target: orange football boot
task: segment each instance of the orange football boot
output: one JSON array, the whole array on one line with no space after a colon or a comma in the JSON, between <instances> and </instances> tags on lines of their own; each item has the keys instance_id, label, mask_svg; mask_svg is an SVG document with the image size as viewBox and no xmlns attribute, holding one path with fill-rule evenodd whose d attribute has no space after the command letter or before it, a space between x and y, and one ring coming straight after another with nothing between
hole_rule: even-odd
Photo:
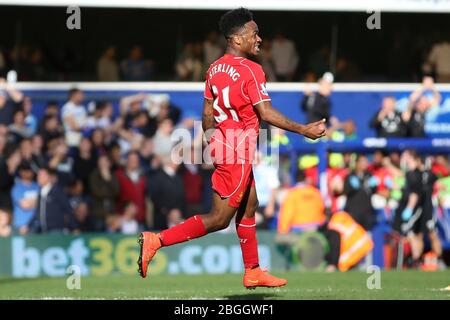
<instances>
[{"instance_id":1,"label":"orange football boot","mask_svg":"<svg viewBox=\"0 0 450 320\"><path fill-rule=\"evenodd\" d=\"M142 278L145 278L147 274L147 269L149 264L153 258L159 248L161 248L161 242L158 234L150 232L142 232L139 237L138 242L140 246L140 253L138 261L138 267L139 265L138 271Z\"/></svg>"},{"instance_id":2,"label":"orange football boot","mask_svg":"<svg viewBox=\"0 0 450 320\"><path fill-rule=\"evenodd\" d=\"M287 284L287 279L278 278L269 274L266 269L265 271L259 267L253 269L249 268L245 269L245 272L243 280L243 285L248 289L254 289L257 287L279 287L283 286Z\"/></svg>"}]
</instances>

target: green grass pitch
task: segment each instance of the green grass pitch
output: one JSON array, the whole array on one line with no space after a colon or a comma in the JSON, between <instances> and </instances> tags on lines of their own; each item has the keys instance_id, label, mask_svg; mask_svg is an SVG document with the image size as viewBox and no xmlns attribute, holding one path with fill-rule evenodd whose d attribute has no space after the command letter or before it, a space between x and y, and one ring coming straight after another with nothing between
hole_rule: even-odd
<instances>
[{"instance_id":1,"label":"green grass pitch","mask_svg":"<svg viewBox=\"0 0 450 320\"><path fill-rule=\"evenodd\" d=\"M396 272L392 271L381 272L381 289L367 289L367 280L370 274L354 271L342 273L298 272L273 273L276 275L286 277L289 282L286 287L274 289L260 288L250 291L245 289L241 283L242 279L240 275L231 274L219 275L160 275L156 276L150 275L145 280L137 276L81 277L81 290L69 290L66 286L66 278L10 279L0 279L0 299L314 299L450 299L450 291L441 290L450 285L450 270L435 272L409 271Z\"/></svg>"}]
</instances>

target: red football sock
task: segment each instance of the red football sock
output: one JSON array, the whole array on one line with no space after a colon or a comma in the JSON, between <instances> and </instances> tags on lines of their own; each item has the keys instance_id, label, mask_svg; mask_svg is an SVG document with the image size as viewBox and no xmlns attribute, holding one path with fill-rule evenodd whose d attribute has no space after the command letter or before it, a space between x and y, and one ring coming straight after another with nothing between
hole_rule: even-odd
<instances>
[{"instance_id":1,"label":"red football sock","mask_svg":"<svg viewBox=\"0 0 450 320\"><path fill-rule=\"evenodd\" d=\"M207 233L200 215L196 215L177 225L165 230L160 233L160 238L162 246L168 246L183 242L203 236L207 234Z\"/></svg>"},{"instance_id":2,"label":"red football sock","mask_svg":"<svg viewBox=\"0 0 450 320\"><path fill-rule=\"evenodd\" d=\"M256 227L255 218L254 216L250 218L243 217L240 221L236 221L236 226L237 234L239 238L245 268L251 268L255 267L259 265L258 250L257 245L258 247L256 236Z\"/></svg>"}]
</instances>

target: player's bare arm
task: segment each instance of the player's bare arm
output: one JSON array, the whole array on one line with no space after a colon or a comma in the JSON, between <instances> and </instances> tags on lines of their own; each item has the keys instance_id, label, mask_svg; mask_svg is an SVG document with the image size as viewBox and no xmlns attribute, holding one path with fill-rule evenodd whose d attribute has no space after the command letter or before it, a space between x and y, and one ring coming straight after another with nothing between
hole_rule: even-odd
<instances>
[{"instance_id":1,"label":"player's bare arm","mask_svg":"<svg viewBox=\"0 0 450 320\"><path fill-rule=\"evenodd\" d=\"M203 105L202 118L202 127L206 137L206 139L209 143L215 124L214 117L213 100L207 99L205 97Z\"/></svg>"},{"instance_id":2,"label":"player's bare arm","mask_svg":"<svg viewBox=\"0 0 450 320\"><path fill-rule=\"evenodd\" d=\"M263 101L255 106L262 120L266 121L270 124L282 129L303 135L308 138L315 140L325 136L326 132L325 119L305 125L300 124L290 119L281 113L273 107L270 101Z\"/></svg>"}]
</instances>

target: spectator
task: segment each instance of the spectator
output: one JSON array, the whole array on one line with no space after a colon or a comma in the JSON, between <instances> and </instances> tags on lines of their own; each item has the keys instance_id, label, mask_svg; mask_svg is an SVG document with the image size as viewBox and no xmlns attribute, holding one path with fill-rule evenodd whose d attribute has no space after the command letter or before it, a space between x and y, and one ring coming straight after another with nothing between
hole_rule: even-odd
<instances>
[{"instance_id":1,"label":"spectator","mask_svg":"<svg viewBox=\"0 0 450 320\"><path fill-rule=\"evenodd\" d=\"M444 154L437 154L434 158L434 160L432 166L432 172L439 178L446 177L450 175L450 164L449 160L448 155Z\"/></svg>"},{"instance_id":2,"label":"spectator","mask_svg":"<svg viewBox=\"0 0 450 320\"><path fill-rule=\"evenodd\" d=\"M370 123L370 127L375 129L377 137L395 138L404 137L406 136L406 128L403 117L401 112L395 110L396 106L395 107L396 102L395 98L391 96L383 97L382 108L375 114Z\"/></svg>"},{"instance_id":3,"label":"spectator","mask_svg":"<svg viewBox=\"0 0 450 320\"><path fill-rule=\"evenodd\" d=\"M27 227L32 219L36 208L39 188L38 184L34 180L34 173L30 163L26 162L22 162L18 169L19 178L16 178L14 186L11 191L13 203L13 228L21 234L26 233Z\"/></svg>"},{"instance_id":4,"label":"spectator","mask_svg":"<svg viewBox=\"0 0 450 320\"><path fill-rule=\"evenodd\" d=\"M11 189L14 183L14 176L18 167L22 160L19 151L14 150L7 152L6 147L6 138L0 135L0 203L3 208L10 210L12 209L11 193Z\"/></svg>"},{"instance_id":5,"label":"spectator","mask_svg":"<svg viewBox=\"0 0 450 320\"><path fill-rule=\"evenodd\" d=\"M13 119L13 123L9 125L9 132L12 137L13 143L13 144L17 145L18 144L24 139L26 139L30 138L33 134L32 130L26 126L25 121L25 114L23 110L19 109L14 112Z\"/></svg>"},{"instance_id":6,"label":"spectator","mask_svg":"<svg viewBox=\"0 0 450 320\"><path fill-rule=\"evenodd\" d=\"M78 234L86 232L92 232L96 231L95 224L90 214L88 205L86 201L81 201L75 206L74 210L72 226L73 230L73 233Z\"/></svg>"},{"instance_id":7,"label":"spectator","mask_svg":"<svg viewBox=\"0 0 450 320\"><path fill-rule=\"evenodd\" d=\"M170 156L174 143L172 140L173 124L172 120L168 119L164 119L159 123L158 128L155 135L153 139L154 143L154 152L156 156L162 158Z\"/></svg>"},{"instance_id":8,"label":"spectator","mask_svg":"<svg viewBox=\"0 0 450 320\"><path fill-rule=\"evenodd\" d=\"M91 140L89 138L83 137L80 143L79 148L78 154L75 156L74 161L73 171L75 176L82 181L84 189L86 193L90 193L89 178L94 169L96 165L97 161L93 152L93 148Z\"/></svg>"},{"instance_id":9,"label":"spectator","mask_svg":"<svg viewBox=\"0 0 450 320\"><path fill-rule=\"evenodd\" d=\"M331 51L329 47L327 46L323 46L318 50L310 57L308 65L308 69L311 70L317 79L319 77L330 69L330 55Z\"/></svg>"},{"instance_id":10,"label":"spectator","mask_svg":"<svg viewBox=\"0 0 450 320\"><path fill-rule=\"evenodd\" d=\"M344 187L344 183L345 179L349 172L349 169L345 165L344 155L340 153L330 153L328 157L329 157L329 167L327 170L327 184L328 192L327 207L329 207L332 212L336 212L343 209L345 202L345 197L343 194Z\"/></svg>"},{"instance_id":11,"label":"spectator","mask_svg":"<svg viewBox=\"0 0 450 320\"><path fill-rule=\"evenodd\" d=\"M39 132L43 131L44 125L45 120L50 116L54 116L55 117L57 121L57 125L61 127L61 129L63 129L59 118L59 108L58 104L54 101L49 101L45 107L43 116L41 118L39 122L38 129Z\"/></svg>"},{"instance_id":12,"label":"spectator","mask_svg":"<svg viewBox=\"0 0 450 320\"><path fill-rule=\"evenodd\" d=\"M60 138L65 136L64 130L60 125L57 116L49 114L44 116L43 123L40 133L41 134L43 139L44 151L47 151L49 141Z\"/></svg>"},{"instance_id":13,"label":"spectator","mask_svg":"<svg viewBox=\"0 0 450 320\"><path fill-rule=\"evenodd\" d=\"M19 91L15 90L11 85L6 82L4 78L0 78L0 125L5 125L7 126L13 123L13 118L16 110L20 109L23 98L23 94Z\"/></svg>"},{"instance_id":14,"label":"spectator","mask_svg":"<svg viewBox=\"0 0 450 320\"><path fill-rule=\"evenodd\" d=\"M31 141L37 141L39 138L39 136L33 136L33 140L31 139L26 139L22 140L19 146L20 157L21 157L22 162L25 161L29 163L34 173L37 174L39 168L43 167L46 165L46 161L44 157L40 152L36 153L33 149L33 142Z\"/></svg>"},{"instance_id":15,"label":"spectator","mask_svg":"<svg viewBox=\"0 0 450 320\"><path fill-rule=\"evenodd\" d=\"M434 86L434 81L432 77L424 77L423 80L422 85L410 95L408 109L403 114L403 118L407 125L407 137L422 138L426 137L425 130L425 126L426 114L429 109L440 104L441 96ZM431 99L429 96L431 93Z\"/></svg>"},{"instance_id":16,"label":"spectator","mask_svg":"<svg viewBox=\"0 0 450 320\"><path fill-rule=\"evenodd\" d=\"M347 197L344 211L348 212L356 222L360 224L366 230L371 230L375 220L375 216L371 201L372 195L376 192L378 185L377 179L369 173L368 168L369 163L367 157L361 154L357 158L355 167L346 178L344 184L344 190L343 192Z\"/></svg>"},{"instance_id":17,"label":"spectator","mask_svg":"<svg viewBox=\"0 0 450 320\"><path fill-rule=\"evenodd\" d=\"M133 95L122 97L119 104L119 108L121 119L120 127L121 126L127 129L130 125L133 117L139 112L143 109L143 104L146 99L148 99L147 95L143 93Z\"/></svg>"},{"instance_id":18,"label":"spectator","mask_svg":"<svg viewBox=\"0 0 450 320\"><path fill-rule=\"evenodd\" d=\"M139 151L141 162L141 166L145 172L146 175L154 173L157 169L159 169L161 164L160 162L160 158L155 156L153 151L154 149L154 144L152 139L150 138L146 138L143 142L141 149Z\"/></svg>"},{"instance_id":19,"label":"spectator","mask_svg":"<svg viewBox=\"0 0 450 320\"><path fill-rule=\"evenodd\" d=\"M215 61L222 56L224 50L223 47L220 42L220 37L218 32L216 31L210 31L207 35L205 40L203 44L203 48L204 64L205 69L209 68L209 65L213 63Z\"/></svg>"},{"instance_id":20,"label":"spectator","mask_svg":"<svg viewBox=\"0 0 450 320\"><path fill-rule=\"evenodd\" d=\"M32 114L33 105L32 101L30 97L25 96L23 100L23 109L25 116L25 126L30 130L33 135L37 132L38 128L38 121L36 117Z\"/></svg>"},{"instance_id":21,"label":"spectator","mask_svg":"<svg viewBox=\"0 0 450 320\"><path fill-rule=\"evenodd\" d=\"M306 183L305 181L306 177L304 171L300 170L297 173L297 182L296 186L289 190L284 199L281 206L278 218L278 232L282 234L288 233L292 231L312 231L317 230L326 220L325 211L325 206L320 191L315 187Z\"/></svg>"},{"instance_id":22,"label":"spectator","mask_svg":"<svg viewBox=\"0 0 450 320\"><path fill-rule=\"evenodd\" d=\"M292 81L295 75L298 65L299 61L299 57L297 52L295 46L294 42L286 38L284 34L279 31L272 42L272 55L274 63L276 76L278 81Z\"/></svg>"},{"instance_id":23,"label":"spectator","mask_svg":"<svg viewBox=\"0 0 450 320\"><path fill-rule=\"evenodd\" d=\"M106 154L107 152L107 144L111 144L112 140L113 140L111 136L108 140L106 136L105 130L101 129L102 128L98 128L93 131L91 136L92 146L95 158L96 157L100 156L98 155Z\"/></svg>"},{"instance_id":24,"label":"spectator","mask_svg":"<svg viewBox=\"0 0 450 320\"><path fill-rule=\"evenodd\" d=\"M48 166L55 170L58 177L58 182L61 187L64 188L70 184L74 180L73 172L73 168L74 162L73 158L69 156L69 150L65 142L61 139L55 139L50 141L48 148L48 157L49 155Z\"/></svg>"},{"instance_id":25,"label":"spectator","mask_svg":"<svg viewBox=\"0 0 450 320\"><path fill-rule=\"evenodd\" d=\"M191 111L183 111L182 118L180 122L176 127L176 129L183 129L180 131L184 136L176 136L183 139L182 143L184 146L184 148L188 148L195 147L200 148L202 144L203 134L202 124L199 117L198 113ZM189 132L189 139L186 139L184 135L187 132Z\"/></svg>"},{"instance_id":26,"label":"spectator","mask_svg":"<svg viewBox=\"0 0 450 320\"><path fill-rule=\"evenodd\" d=\"M261 46L259 57L259 61L265 73L267 82L276 82L277 80L275 72L275 68L273 59L272 50L272 45L270 39L266 39L262 41Z\"/></svg>"},{"instance_id":27,"label":"spectator","mask_svg":"<svg viewBox=\"0 0 450 320\"><path fill-rule=\"evenodd\" d=\"M182 166L180 175L182 176L183 181L183 185L185 192L186 214L186 218L193 216L199 212L203 212L202 203L202 196L201 191L203 182L199 164L196 164L194 160L195 152L193 146L190 151L191 156L190 161L184 163Z\"/></svg>"},{"instance_id":28,"label":"spectator","mask_svg":"<svg viewBox=\"0 0 450 320\"><path fill-rule=\"evenodd\" d=\"M434 69L436 76L438 82L443 83L450 83L450 43L449 39L442 39L442 41L433 45L425 63L423 69L426 73L430 73Z\"/></svg>"},{"instance_id":29,"label":"spectator","mask_svg":"<svg viewBox=\"0 0 450 320\"><path fill-rule=\"evenodd\" d=\"M43 54L41 48L35 48L29 51L29 55L27 58L25 65L22 69L23 79L29 81L45 81L47 75L45 67L45 64L43 60Z\"/></svg>"},{"instance_id":30,"label":"spectator","mask_svg":"<svg viewBox=\"0 0 450 320\"><path fill-rule=\"evenodd\" d=\"M80 142L82 137L82 133L87 123L87 113L85 108L82 104L84 99L84 95L82 91L78 89L71 89L69 92L69 101L63 105L61 112L65 131L66 142L69 147L77 147Z\"/></svg>"},{"instance_id":31,"label":"spectator","mask_svg":"<svg viewBox=\"0 0 450 320\"><path fill-rule=\"evenodd\" d=\"M337 82L350 82L358 80L360 77L360 71L357 65L351 61L350 61L346 58L342 57L337 59L335 77Z\"/></svg>"},{"instance_id":32,"label":"spectator","mask_svg":"<svg viewBox=\"0 0 450 320\"><path fill-rule=\"evenodd\" d=\"M137 212L137 208L135 204L131 202L130 202L125 205L123 214L120 218L120 231L122 234L133 235L137 234L139 231L139 225L137 221L135 219Z\"/></svg>"},{"instance_id":33,"label":"spectator","mask_svg":"<svg viewBox=\"0 0 450 320\"><path fill-rule=\"evenodd\" d=\"M332 82L333 82L331 74L327 74L319 80L319 87L318 92L314 93L306 89L301 105L302 109L306 113L307 123L315 122L325 118L327 122L330 117L330 113L331 103L330 98L332 87Z\"/></svg>"},{"instance_id":34,"label":"spectator","mask_svg":"<svg viewBox=\"0 0 450 320\"><path fill-rule=\"evenodd\" d=\"M47 168L40 168L37 179L40 187L37 203L37 209L28 227L22 231L27 234L28 230L41 233L56 232L62 232L68 229L70 226L67 221L72 221L73 217L73 213L68 199L66 195L56 182L57 180L56 172L54 170Z\"/></svg>"},{"instance_id":35,"label":"spectator","mask_svg":"<svg viewBox=\"0 0 450 320\"><path fill-rule=\"evenodd\" d=\"M43 149L44 145L44 143L43 139L41 135L38 134L33 136L31 140L31 144L32 152L34 160L33 160L39 167L43 167L44 166L46 162Z\"/></svg>"},{"instance_id":36,"label":"spectator","mask_svg":"<svg viewBox=\"0 0 450 320\"><path fill-rule=\"evenodd\" d=\"M180 54L175 65L175 68L177 75L178 80L185 81L201 81L203 74L202 75L203 68L201 59L200 55L197 50L197 45L194 43L186 43L181 54Z\"/></svg>"},{"instance_id":37,"label":"spectator","mask_svg":"<svg viewBox=\"0 0 450 320\"><path fill-rule=\"evenodd\" d=\"M119 133L120 138L118 142L119 142L121 153L122 155L126 154L131 151L136 151L140 149L145 138L144 134L140 131L138 126L145 126L145 122L147 122L147 117L144 111L136 113L129 128L120 128ZM141 119L144 119L144 123L143 123Z\"/></svg>"},{"instance_id":38,"label":"spectator","mask_svg":"<svg viewBox=\"0 0 450 320\"><path fill-rule=\"evenodd\" d=\"M269 228L275 214L275 209L276 199L280 186L277 169L266 161L261 153L257 152L253 169L253 171L259 206L256 212L257 216L257 224L264 228Z\"/></svg>"},{"instance_id":39,"label":"spectator","mask_svg":"<svg viewBox=\"0 0 450 320\"><path fill-rule=\"evenodd\" d=\"M101 155L97 161L97 167L91 174L89 179L92 201L92 213L95 220L96 230L101 231L105 230L105 222L108 216L116 212L115 208L116 198L119 194L120 190L120 185L116 175L112 174L110 159L105 155Z\"/></svg>"},{"instance_id":40,"label":"spectator","mask_svg":"<svg viewBox=\"0 0 450 320\"><path fill-rule=\"evenodd\" d=\"M329 122L331 125L327 130L327 136L330 140L338 142L357 140L358 138L356 131L356 125L353 120L350 119L342 122L335 117L331 117Z\"/></svg>"},{"instance_id":41,"label":"spectator","mask_svg":"<svg viewBox=\"0 0 450 320\"><path fill-rule=\"evenodd\" d=\"M112 117L114 112L112 103L109 101L100 101L95 104L95 109L92 115L88 117L86 126L91 130L95 130L96 128L100 128L104 129L108 131L113 131L112 124Z\"/></svg>"},{"instance_id":42,"label":"spectator","mask_svg":"<svg viewBox=\"0 0 450 320\"><path fill-rule=\"evenodd\" d=\"M119 212L123 213L125 208L125 203L131 202L135 204L137 208L136 220L141 224L145 223L146 211L146 204L145 200L146 186L145 176L141 172L139 155L136 151L132 151L127 156L126 166L116 171L116 175L120 186L120 191L117 206Z\"/></svg>"},{"instance_id":43,"label":"spectator","mask_svg":"<svg viewBox=\"0 0 450 320\"><path fill-rule=\"evenodd\" d=\"M143 49L139 46L134 46L130 51L128 59L122 61L120 66L124 81L148 81L153 79L153 62L150 60L145 60L143 56Z\"/></svg>"},{"instance_id":44,"label":"spectator","mask_svg":"<svg viewBox=\"0 0 450 320\"><path fill-rule=\"evenodd\" d=\"M158 172L148 178L149 192L149 196L152 200L155 209L154 222L154 226L158 231L168 227L168 215L171 209L178 209L184 212L185 208L185 192L182 178L177 171L179 166L179 165L173 162L170 157L165 157L163 160L163 166Z\"/></svg>"},{"instance_id":45,"label":"spectator","mask_svg":"<svg viewBox=\"0 0 450 320\"><path fill-rule=\"evenodd\" d=\"M97 63L97 74L98 80L103 82L114 81L119 81L119 68L118 64L115 59L116 59L116 48L112 46L105 50L100 58Z\"/></svg>"},{"instance_id":46,"label":"spectator","mask_svg":"<svg viewBox=\"0 0 450 320\"><path fill-rule=\"evenodd\" d=\"M84 201L88 201L85 195L83 186L82 181L76 178L72 178L74 179L70 182L65 190L66 193L69 199L69 202L73 210L78 206L78 204Z\"/></svg>"},{"instance_id":47,"label":"spectator","mask_svg":"<svg viewBox=\"0 0 450 320\"><path fill-rule=\"evenodd\" d=\"M387 165L386 160L387 157L382 150L376 150L373 155L372 163L368 166L368 170L372 176L377 179L377 188L376 193L386 199L389 199L390 195L390 190L393 186L393 182L392 177Z\"/></svg>"},{"instance_id":48,"label":"spectator","mask_svg":"<svg viewBox=\"0 0 450 320\"><path fill-rule=\"evenodd\" d=\"M111 162L111 169L114 173L115 172L122 167L124 162L121 156L121 149L118 143L114 142L109 146L108 147L108 155Z\"/></svg>"},{"instance_id":49,"label":"spectator","mask_svg":"<svg viewBox=\"0 0 450 320\"><path fill-rule=\"evenodd\" d=\"M176 225L181 223L184 221L183 216L180 210L178 209L171 209L168 214L168 226L169 228Z\"/></svg>"},{"instance_id":50,"label":"spectator","mask_svg":"<svg viewBox=\"0 0 450 320\"><path fill-rule=\"evenodd\" d=\"M6 210L4 209L0 209L0 238L3 237L8 237L11 235L12 231L10 223L10 216Z\"/></svg>"}]
</instances>

